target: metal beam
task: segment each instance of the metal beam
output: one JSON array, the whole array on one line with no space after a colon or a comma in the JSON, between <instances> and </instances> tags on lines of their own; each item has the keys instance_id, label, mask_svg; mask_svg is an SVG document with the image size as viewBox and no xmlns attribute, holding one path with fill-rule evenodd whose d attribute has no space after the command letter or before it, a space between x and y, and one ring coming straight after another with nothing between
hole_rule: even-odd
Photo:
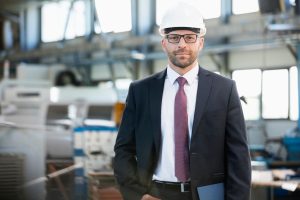
<instances>
[{"instance_id":1,"label":"metal beam","mask_svg":"<svg viewBox=\"0 0 300 200\"><path fill-rule=\"evenodd\" d=\"M232 15L232 0L221 0L221 17L220 19L223 25L225 26L229 25L230 16ZM224 75L226 76L230 76L231 73L229 71L229 53L227 52L222 52L222 53L217 55L220 57L221 65L219 65L219 72ZM230 40L230 36L225 36L221 38L221 43L225 45L229 44Z\"/></svg>"},{"instance_id":2,"label":"metal beam","mask_svg":"<svg viewBox=\"0 0 300 200\"><path fill-rule=\"evenodd\" d=\"M131 0L132 8L132 33L137 36L143 36L148 35L153 33L156 23L155 24L156 14L156 1L150 0ZM151 74L153 73L154 65L152 61L153 60L147 60L143 59L136 62L135 61L136 69L140 68L146 71L146 73ZM153 45L148 45L145 43L143 44L142 44L137 47L137 51L138 51L145 55L153 51ZM139 78L137 73L135 79Z\"/></svg>"},{"instance_id":3,"label":"metal beam","mask_svg":"<svg viewBox=\"0 0 300 200\"><path fill-rule=\"evenodd\" d=\"M298 55L295 48L289 43L286 44L286 45L288 49L295 59L297 62L298 58Z\"/></svg>"},{"instance_id":4,"label":"metal beam","mask_svg":"<svg viewBox=\"0 0 300 200\"><path fill-rule=\"evenodd\" d=\"M15 23L19 23L19 15L15 13L4 10L0 10L0 17L5 18Z\"/></svg>"},{"instance_id":5,"label":"metal beam","mask_svg":"<svg viewBox=\"0 0 300 200\"><path fill-rule=\"evenodd\" d=\"M223 67L224 67L221 61L220 62L220 58L216 57L218 55L211 53L208 54L211 59L216 66L219 72L221 72Z\"/></svg>"},{"instance_id":6,"label":"metal beam","mask_svg":"<svg viewBox=\"0 0 300 200\"><path fill-rule=\"evenodd\" d=\"M89 0L85 2L86 10L86 38L89 42L91 40L93 35L95 34L95 30L94 25L95 27L95 22L97 19L96 15L95 0Z\"/></svg>"},{"instance_id":7,"label":"metal beam","mask_svg":"<svg viewBox=\"0 0 300 200\"><path fill-rule=\"evenodd\" d=\"M73 2L72 0L67 14L67 18L65 22L64 28L62 41L60 42L64 43L66 38L66 34L68 26L70 19L71 14L75 1L76 0L73 0Z\"/></svg>"},{"instance_id":8,"label":"metal beam","mask_svg":"<svg viewBox=\"0 0 300 200\"><path fill-rule=\"evenodd\" d=\"M221 20L225 23L229 22L230 17L232 14L232 0L221 0Z\"/></svg>"},{"instance_id":9,"label":"metal beam","mask_svg":"<svg viewBox=\"0 0 300 200\"><path fill-rule=\"evenodd\" d=\"M5 57L0 58L0 62L6 59L12 61L33 60L37 58L48 57L60 57L65 54L65 55L72 54L85 54L88 52L106 51L110 51L110 57L104 56L105 57L89 58L82 58L74 63L71 64L86 65L96 63L103 63L123 61L126 60L139 62L147 60L165 59L166 57L161 49L155 51L149 52L146 54L140 53L139 52L140 56L136 56L137 52L132 52L131 49L135 46L130 46L127 42L125 46L123 43L116 43L113 48L108 44L103 41L93 41L93 43L87 43L84 39L82 43L71 45L66 45L62 48L57 47L41 49L28 52L15 52ZM260 41L255 40L251 41L245 41L228 44L207 45L201 55L212 54L217 54L228 51L245 51L261 49L282 47L286 48L286 44L283 39L278 40L270 38L272 39ZM151 37L144 36L144 41L149 41ZM147 44L158 45L160 44L152 40L152 43Z\"/></svg>"},{"instance_id":10,"label":"metal beam","mask_svg":"<svg viewBox=\"0 0 300 200\"><path fill-rule=\"evenodd\" d=\"M24 10L20 12L20 20L19 24L20 34L20 51L26 51L26 31L27 33L26 28L26 15L27 11L25 10Z\"/></svg>"},{"instance_id":11,"label":"metal beam","mask_svg":"<svg viewBox=\"0 0 300 200\"><path fill-rule=\"evenodd\" d=\"M145 35L153 32L154 26L155 28L156 23L155 18L156 20L156 1L150 0L131 0L132 12L132 31L134 35Z\"/></svg>"}]
</instances>

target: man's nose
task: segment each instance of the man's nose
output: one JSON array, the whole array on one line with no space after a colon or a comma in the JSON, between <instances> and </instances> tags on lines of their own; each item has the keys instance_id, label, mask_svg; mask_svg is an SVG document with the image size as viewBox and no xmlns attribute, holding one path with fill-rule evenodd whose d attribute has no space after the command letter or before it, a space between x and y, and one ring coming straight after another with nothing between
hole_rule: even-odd
<instances>
[{"instance_id":1,"label":"man's nose","mask_svg":"<svg viewBox=\"0 0 300 200\"><path fill-rule=\"evenodd\" d=\"M186 41L185 43L184 37L181 37L178 43L178 46L183 47L181 46L186 46Z\"/></svg>"}]
</instances>

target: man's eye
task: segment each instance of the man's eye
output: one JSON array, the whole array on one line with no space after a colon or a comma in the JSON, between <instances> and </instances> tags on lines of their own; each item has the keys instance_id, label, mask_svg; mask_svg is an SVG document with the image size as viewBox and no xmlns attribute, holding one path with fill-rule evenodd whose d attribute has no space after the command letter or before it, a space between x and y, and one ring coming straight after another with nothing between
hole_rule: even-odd
<instances>
[{"instance_id":1,"label":"man's eye","mask_svg":"<svg viewBox=\"0 0 300 200\"><path fill-rule=\"evenodd\" d=\"M192 36L186 36L185 39L190 40L194 39L193 38Z\"/></svg>"},{"instance_id":2,"label":"man's eye","mask_svg":"<svg viewBox=\"0 0 300 200\"><path fill-rule=\"evenodd\" d=\"M174 40L178 40L179 37L177 36L170 36L169 39Z\"/></svg>"}]
</instances>

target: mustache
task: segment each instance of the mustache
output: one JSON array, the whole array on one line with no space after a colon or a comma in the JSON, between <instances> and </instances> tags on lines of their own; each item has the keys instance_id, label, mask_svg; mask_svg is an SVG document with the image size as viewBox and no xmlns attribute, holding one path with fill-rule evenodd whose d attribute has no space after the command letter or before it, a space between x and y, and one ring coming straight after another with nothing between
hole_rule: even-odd
<instances>
[{"instance_id":1,"label":"mustache","mask_svg":"<svg viewBox=\"0 0 300 200\"><path fill-rule=\"evenodd\" d=\"M179 49L181 50L177 50L172 53L177 54L188 54L191 52L183 49Z\"/></svg>"}]
</instances>

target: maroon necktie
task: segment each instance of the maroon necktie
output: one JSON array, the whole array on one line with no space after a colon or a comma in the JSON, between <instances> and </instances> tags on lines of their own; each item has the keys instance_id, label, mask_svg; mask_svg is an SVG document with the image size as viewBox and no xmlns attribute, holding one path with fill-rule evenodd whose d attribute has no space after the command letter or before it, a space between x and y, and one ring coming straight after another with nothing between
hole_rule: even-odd
<instances>
[{"instance_id":1,"label":"maroon necktie","mask_svg":"<svg viewBox=\"0 0 300 200\"><path fill-rule=\"evenodd\" d=\"M181 77L178 77L177 80L179 87L175 98L174 119L174 123L175 151L175 175L181 183L182 182L186 182L189 178L189 142L188 127L187 104L187 99L186 95L184 91L184 86L186 82L187 82L185 78Z\"/></svg>"}]
</instances>

